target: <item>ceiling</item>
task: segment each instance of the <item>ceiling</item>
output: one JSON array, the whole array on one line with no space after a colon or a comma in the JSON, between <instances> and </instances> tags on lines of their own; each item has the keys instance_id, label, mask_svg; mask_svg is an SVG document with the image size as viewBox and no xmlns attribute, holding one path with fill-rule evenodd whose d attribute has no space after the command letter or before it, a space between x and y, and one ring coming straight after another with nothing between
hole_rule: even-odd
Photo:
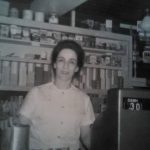
<instances>
[{"instance_id":1,"label":"ceiling","mask_svg":"<svg viewBox=\"0 0 150 150\"><path fill-rule=\"evenodd\" d=\"M110 18L119 20L123 22L131 23L132 24L136 24L136 21L142 19L146 13L146 8L149 8L150 10L150 0L89 0L77 8L78 11L82 13L86 13L84 14L89 15L91 14L97 18L101 16L106 18Z\"/></svg>"},{"instance_id":2,"label":"ceiling","mask_svg":"<svg viewBox=\"0 0 150 150\"><path fill-rule=\"evenodd\" d=\"M87 0L87 1L76 8L76 12L79 14L87 17L88 18L93 18L96 20L101 20L101 18L114 19L118 20L121 22L132 24L136 24L136 21L142 19L146 13L145 11L147 7L148 8L150 9L150 0ZM12 6L13 5L17 4L19 8L20 7L26 6L27 7L29 6L32 0L9 0Z\"/></svg>"}]
</instances>

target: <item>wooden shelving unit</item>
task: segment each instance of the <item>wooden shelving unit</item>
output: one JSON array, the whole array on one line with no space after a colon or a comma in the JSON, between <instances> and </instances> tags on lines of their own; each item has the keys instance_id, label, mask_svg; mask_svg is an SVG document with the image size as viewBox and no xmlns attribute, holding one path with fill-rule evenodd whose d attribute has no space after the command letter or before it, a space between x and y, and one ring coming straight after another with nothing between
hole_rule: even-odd
<instances>
[{"instance_id":1,"label":"wooden shelving unit","mask_svg":"<svg viewBox=\"0 0 150 150\"><path fill-rule=\"evenodd\" d=\"M26 28L40 30L45 30L48 32L70 35L71 33L74 37L79 36L82 40L86 37L91 38L95 40L95 44L91 46L84 45L82 41L76 41L82 44L81 45L85 51L85 54L93 55L97 58L100 57L100 61L94 64L86 61L84 67L85 71L82 77L86 80L78 82L80 88L85 92L92 96L91 99L98 101L98 105L103 103L103 98L107 95L107 91L111 88L119 86L118 84L117 77L122 77L124 81L124 87L131 87L130 80L130 73L129 69L130 64L131 56L129 55L132 48L132 39L130 36L118 34L110 32L100 31L90 29L86 29L75 27L66 26L57 24L43 23L14 18L5 17L1 16L0 19L0 25L8 25L6 26L14 25L18 26L22 28ZM12 63L16 62L19 69L20 63L24 63L24 65L30 64L34 66L33 69L37 64L43 67L45 66L50 66L50 60L51 51L58 41L54 42L54 43L46 41L47 42L39 41L33 41L30 39L26 40L22 38L19 39L13 38L9 35L8 37L0 36L0 66L0 78L2 75L2 64L4 61L9 63L11 68ZM1 84L1 78L0 79L0 93L9 93L10 98L12 93L27 93L33 86L5 85ZM29 58L23 57L27 54L30 54L34 55L38 54L40 56L42 52L47 54L46 60L37 59L33 58ZM105 64L101 63L102 58L104 62L105 56L109 55L112 60L116 62L110 62L110 64ZM123 48L111 48L107 47L108 43L109 45L118 43ZM96 45L97 38L99 42L103 42L106 46L105 48ZM120 59L119 66L117 63L117 60L115 60L115 57ZM96 75L99 71L98 80ZM88 45L90 41L85 41ZM16 100L19 98L12 97ZM94 85L98 83L100 85ZM77 40L76 38L73 40ZM89 82L88 84L85 82ZM23 99L21 95L21 99Z\"/></svg>"}]
</instances>

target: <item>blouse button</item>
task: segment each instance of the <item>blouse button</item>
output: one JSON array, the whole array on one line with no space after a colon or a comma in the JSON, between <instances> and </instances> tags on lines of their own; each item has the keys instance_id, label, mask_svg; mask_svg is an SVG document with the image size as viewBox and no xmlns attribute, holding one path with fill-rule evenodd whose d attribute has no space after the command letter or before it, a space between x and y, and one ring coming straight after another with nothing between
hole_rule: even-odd
<instances>
[{"instance_id":1,"label":"blouse button","mask_svg":"<svg viewBox=\"0 0 150 150\"><path fill-rule=\"evenodd\" d=\"M62 136L57 136L58 139L62 138L60 137Z\"/></svg>"}]
</instances>

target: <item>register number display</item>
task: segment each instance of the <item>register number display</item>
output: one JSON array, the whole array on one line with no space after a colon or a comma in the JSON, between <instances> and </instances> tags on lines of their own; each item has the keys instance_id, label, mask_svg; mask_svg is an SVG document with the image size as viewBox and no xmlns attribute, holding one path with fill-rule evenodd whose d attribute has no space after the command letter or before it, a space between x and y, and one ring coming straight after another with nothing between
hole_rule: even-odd
<instances>
[{"instance_id":1,"label":"register number display","mask_svg":"<svg viewBox=\"0 0 150 150\"><path fill-rule=\"evenodd\" d=\"M123 109L134 111L149 110L150 112L150 98L143 98L129 97L124 97L123 100Z\"/></svg>"}]
</instances>

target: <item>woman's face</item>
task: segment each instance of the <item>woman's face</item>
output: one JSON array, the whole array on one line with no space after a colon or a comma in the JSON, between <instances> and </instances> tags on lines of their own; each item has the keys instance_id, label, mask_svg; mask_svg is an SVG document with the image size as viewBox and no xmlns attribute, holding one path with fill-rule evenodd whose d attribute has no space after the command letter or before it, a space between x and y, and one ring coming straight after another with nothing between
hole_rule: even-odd
<instances>
[{"instance_id":1,"label":"woman's face","mask_svg":"<svg viewBox=\"0 0 150 150\"><path fill-rule=\"evenodd\" d=\"M64 49L62 50L61 50L57 57L56 62L54 65L54 67L56 70L56 79L63 80L63 81L67 81L72 80L72 78L74 74L74 73L78 71L77 60L77 56L75 52L73 50L69 49Z\"/></svg>"}]
</instances>

